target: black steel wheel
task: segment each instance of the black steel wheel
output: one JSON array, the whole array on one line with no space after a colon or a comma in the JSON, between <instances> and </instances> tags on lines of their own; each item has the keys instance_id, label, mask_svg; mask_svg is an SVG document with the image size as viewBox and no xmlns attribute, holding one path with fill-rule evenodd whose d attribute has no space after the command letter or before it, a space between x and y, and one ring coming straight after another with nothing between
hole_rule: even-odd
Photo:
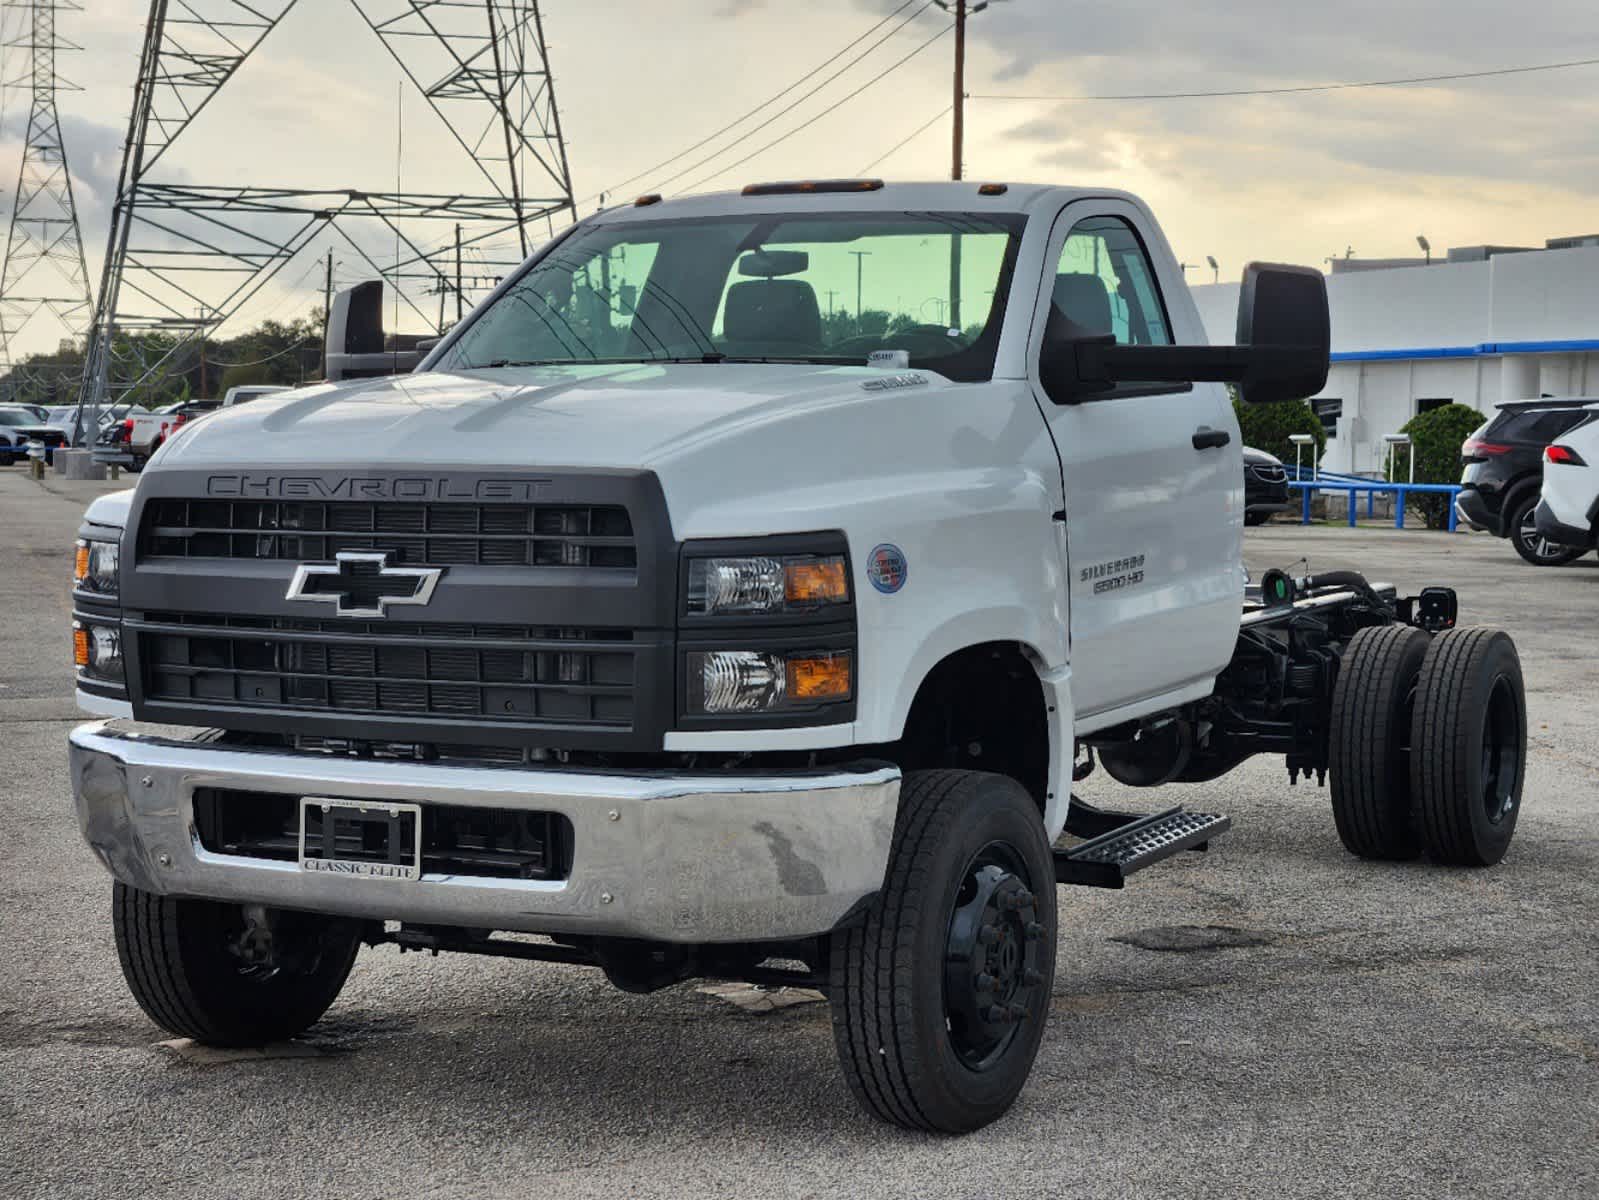
<instances>
[{"instance_id":1,"label":"black steel wheel","mask_svg":"<svg viewBox=\"0 0 1599 1200\"><path fill-rule=\"evenodd\" d=\"M967 771L932 771L907 774L885 886L859 925L832 937L830 991L835 1039L845 1075L858 1100L873 1116L908 1128L961 1134L982 1127L1006 1112L1024 1086L1042 1038L1053 983L1056 929L1053 860L1036 803L1018 783L1001 776Z\"/></svg>"},{"instance_id":2,"label":"black steel wheel","mask_svg":"<svg viewBox=\"0 0 1599 1200\"><path fill-rule=\"evenodd\" d=\"M293 1037L315 1023L335 1000L350 971L360 945L360 923L287 910L270 912L271 952L268 956L258 934L250 929L241 906L203 900L158 896L118 882L113 885L113 925L119 958L129 989L147 1016L169 1032L215 1046L252 1046Z\"/></svg>"},{"instance_id":3,"label":"black steel wheel","mask_svg":"<svg viewBox=\"0 0 1599 1200\"><path fill-rule=\"evenodd\" d=\"M1451 865L1486 866L1499 862L1509 847L1519 815L1525 772L1527 729L1523 676L1514 643L1507 633L1489 628L1465 628L1445 632L1434 639L1422 668L1412 723L1411 780L1422 844L1431 858Z\"/></svg>"},{"instance_id":4,"label":"black steel wheel","mask_svg":"<svg viewBox=\"0 0 1599 1200\"><path fill-rule=\"evenodd\" d=\"M1340 840L1351 853L1366 859L1409 860L1421 852L1413 812L1409 762L1412 715L1417 682L1431 639L1424 630L1397 624L1358 630L1345 649L1333 693L1329 729L1329 768L1332 809Z\"/></svg>"},{"instance_id":5,"label":"black steel wheel","mask_svg":"<svg viewBox=\"0 0 1599 1200\"><path fill-rule=\"evenodd\" d=\"M1519 555L1530 564L1538 566L1557 566L1569 563L1583 556L1585 552L1582 548L1563 545L1551 541L1537 532L1535 520L1535 513L1539 497L1537 492L1518 501L1507 516L1509 538Z\"/></svg>"}]
</instances>

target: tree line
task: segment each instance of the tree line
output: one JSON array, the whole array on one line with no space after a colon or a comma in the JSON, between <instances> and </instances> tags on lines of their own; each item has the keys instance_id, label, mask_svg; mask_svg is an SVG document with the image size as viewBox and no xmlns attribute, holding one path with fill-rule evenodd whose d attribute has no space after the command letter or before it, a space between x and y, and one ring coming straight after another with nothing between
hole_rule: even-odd
<instances>
[{"instance_id":1,"label":"tree line","mask_svg":"<svg viewBox=\"0 0 1599 1200\"><path fill-rule=\"evenodd\" d=\"M186 400L222 397L230 387L258 384L300 385L322 378L324 312L320 305L303 318L288 321L264 320L256 327L229 338L190 339L185 343L172 335L158 332L118 334L113 344L113 380L130 380L148 374L138 386L115 399L151 409ZM65 340L53 351L27 354L0 378L0 401L64 406L78 403L84 369L85 343Z\"/></svg>"}]
</instances>

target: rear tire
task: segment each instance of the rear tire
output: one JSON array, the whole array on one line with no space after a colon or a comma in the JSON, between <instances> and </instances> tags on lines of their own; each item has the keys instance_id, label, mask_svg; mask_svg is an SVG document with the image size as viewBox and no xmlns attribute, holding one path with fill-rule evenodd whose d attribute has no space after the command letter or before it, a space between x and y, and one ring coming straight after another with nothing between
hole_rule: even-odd
<instances>
[{"instance_id":1,"label":"rear tire","mask_svg":"<svg viewBox=\"0 0 1599 1200\"><path fill-rule=\"evenodd\" d=\"M1519 814L1525 769L1527 727L1523 678L1514 642L1505 632L1488 628L1467 628L1443 632L1431 644L1419 678L1412 727L1411 781L1422 843L1430 857L1446 865L1485 866L1499 862L1509 847Z\"/></svg>"},{"instance_id":2,"label":"rear tire","mask_svg":"<svg viewBox=\"0 0 1599 1200\"><path fill-rule=\"evenodd\" d=\"M213 1046L253 1046L292 1037L314 1024L335 1000L350 971L360 944L358 922L287 911L276 912L273 933L276 967L250 965L229 947L245 927L242 907L210 901L159 896L118 883L113 884L113 924L119 959L131 993L148 1016L168 1032Z\"/></svg>"},{"instance_id":3,"label":"rear tire","mask_svg":"<svg viewBox=\"0 0 1599 1200\"><path fill-rule=\"evenodd\" d=\"M1405 625L1390 625L1360 629L1346 647L1333 693L1329 737L1329 760L1332 807L1338 834L1346 849L1361 858L1402 861L1416 858L1421 850L1413 816L1408 751L1416 686L1431 640L1427 632Z\"/></svg>"},{"instance_id":4,"label":"rear tire","mask_svg":"<svg viewBox=\"0 0 1599 1200\"><path fill-rule=\"evenodd\" d=\"M1527 562L1536 566L1558 566L1567 564L1583 556L1585 550L1579 547L1571 547L1552 542L1537 533L1533 518L1540 495L1535 492L1518 501L1507 514L1506 527L1508 537L1518 554Z\"/></svg>"},{"instance_id":5,"label":"rear tire","mask_svg":"<svg viewBox=\"0 0 1599 1200\"><path fill-rule=\"evenodd\" d=\"M905 778L885 885L859 925L832 937L829 988L835 1041L845 1075L861 1106L881 1120L911 1129L963 1134L986 1125L1007 1112L1029 1076L1050 1008L1056 941L1054 861L1035 802L1017 782L1002 776L964 770L911 772Z\"/></svg>"}]
</instances>

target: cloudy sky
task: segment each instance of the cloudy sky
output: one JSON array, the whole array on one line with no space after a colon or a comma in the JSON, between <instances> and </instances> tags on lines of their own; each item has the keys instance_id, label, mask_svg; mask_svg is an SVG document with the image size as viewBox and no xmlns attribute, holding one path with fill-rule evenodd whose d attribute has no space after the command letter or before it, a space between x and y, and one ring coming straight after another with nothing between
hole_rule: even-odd
<instances>
[{"instance_id":1,"label":"cloudy sky","mask_svg":"<svg viewBox=\"0 0 1599 1200\"><path fill-rule=\"evenodd\" d=\"M1599 232L1599 66L1420 86L1239 98L1103 101L989 98L1087 96L1281 87L1476 71L1599 57L1599 10L1577 0L1532 0L1514 7L1477 0L1320 0L998 0L970 23L967 171L973 177L1129 187L1152 201L1182 259L1216 255L1227 278L1251 257L1317 263L1350 247L1362 257L1414 254L1417 233L1439 247L1487 242L1540 245L1546 237ZM949 166L950 38L942 38L852 96L936 35L949 18L919 0L870 33L902 0L708 0L700 5L649 0L545 0L543 7L577 196L588 212L597 193L699 190L782 176L857 174L864 165L889 178L943 177ZM344 0L303 0L168 156L169 177L207 183L392 188L399 72ZM86 0L84 13L62 16L62 32L86 48L62 59L61 72L85 86L61 100L92 272L96 279L147 5L139 0ZM476 191L469 167L412 94L405 98L404 186L432 192ZM320 301L315 244L244 315L295 315ZM866 34L856 47L755 118L659 170L647 171L744 114ZM21 89L9 89L0 172L8 203L19 152ZM224 13L235 0L189 0L196 11ZM370 8L398 8L401 0L366 0ZM799 102L757 133L752 126Z\"/></svg>"}]
</instances>

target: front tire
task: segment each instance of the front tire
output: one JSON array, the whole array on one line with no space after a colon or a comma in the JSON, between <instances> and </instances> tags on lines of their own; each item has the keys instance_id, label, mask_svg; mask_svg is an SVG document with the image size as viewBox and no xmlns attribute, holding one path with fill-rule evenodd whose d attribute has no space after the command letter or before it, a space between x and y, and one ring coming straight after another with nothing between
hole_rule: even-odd
<instances>
[{"instance_id":1,"label":"front tire","mask_svg":"<svg viewBox=\"0 0 1599 1200\"><path fill-rule=\"evenodd\" d=\"M832 937L829 989L835 1040L846 1079L862 1106L879 1119L911 1129L963 1134L986 1125L1006 1113L1026 1082L1041 1041L1053 984L1057 924L1053 859L1036 803L1020 785L1006 777L978 772L940 770L910 773L905 778L885 885L859 925Z\"/></svg>"},{"instance_id":2,"label":"front tire","mask_svg":"<svg viewBox=\"0 0 1599 1200\"><path fill-rule=\"evenodd\" d=\"M1403 624L1359 629L1345 649L1333 693L1329 732L1329 767L1332 809L1340 840L1351 853L1366 859L1403 861L1416 858L1421 850L1413 819L1408 754L1413 702L1417 682L1431 639L1426 632Z\"/></svg>"},{"instance_id":3,"label":"front tire","mask_svg":"<svg viewBox=\"0 0 1599 1200\"><path fill-rule=\"evenodd\" d=\"M337 997L351 969L360 944L357 922L286 911L274 913L272 964L250 963L234 949L246 926L240 905L154 895L116 881L113 892L113 924L119 959L131 993L150 1019L171 1033L213 1046L255 1046L296 1036L317 1021Z\"/></svg>"},{"instance_id":4,"label":"front tire","mask_svg":"<svg viewBox=\"0 0 1599 1200\"><path fill-rule=\"evenodd\" d=\"M1520 810L1525 768L1527 731L1524 686L1518 655L1509 634L1491 628L1466 628L1444 632L1432 641L1419 678L1412 728L1411 781L1422 842L1430 857L1449 865L1486 866L1499 862L1509 847Z\"/></svg>"},{"instance_id":5,"label":"front tire","mask_svg":"<svg viewBox=\"0 0 1599 1200\"><path fill-rule=\"evenodd\" d=\"M1537 533L1534 516L1539 498L1539 493L1533 493L1517 503L1508 516L1509 539L1519 555L1527 562L1536 566L1561 566L1581 558L1585 552L1582 548L1567 546L1551 541Z\"/></svg>"}]
</instances>

